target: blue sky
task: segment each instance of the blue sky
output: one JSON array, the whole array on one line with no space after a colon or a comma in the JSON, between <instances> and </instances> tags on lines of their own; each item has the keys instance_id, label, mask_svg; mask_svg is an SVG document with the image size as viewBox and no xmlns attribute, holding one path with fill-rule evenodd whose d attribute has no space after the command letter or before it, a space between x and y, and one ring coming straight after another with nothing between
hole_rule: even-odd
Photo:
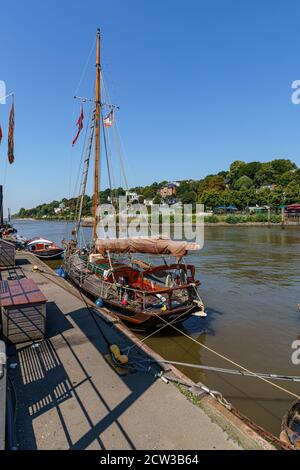
<instances>
[{"instance_id":1,"label":"blue sky","mask_svg":"<svg viewBox=\"0 0 300 470\"><path fill-rule=\"evenodd\" d=\"M235 159L266 161L280 156L290 158L300 165L300 107L291 103L291 83L300 77L299 35L300 3L296 0L87 0L19 1L1 4L0 42L1 46L0 79L6 81L7 91L15 91L16 134L15 165L6 165L6 139L9 104L0 106L0 120L5 134L0 150L0 181L5 184L6 204L16 211L22 206L28 208L40 203L73 195L74 182L80 158L81 147L71 148L79 105L72 100L93 41L98 26L102 30L102 64L113 102L120 106L118 120L127 158L127 172L130 185L142 185L165 179L199 178L224 169ZM94 75L94 57L93 55L78 94L91 96ZM108 186L105 176L101 185Z\"/></svg>"}]
</instances>

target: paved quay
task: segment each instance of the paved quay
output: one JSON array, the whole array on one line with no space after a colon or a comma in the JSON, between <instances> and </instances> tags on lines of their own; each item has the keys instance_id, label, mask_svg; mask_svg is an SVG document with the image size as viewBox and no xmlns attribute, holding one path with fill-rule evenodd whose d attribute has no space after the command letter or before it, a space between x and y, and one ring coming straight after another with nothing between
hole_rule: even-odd
<instances>
[{"instance_id":1,"label":"paved quay","mask_svg":"<svg viewBox=\"0 0 300 470\"><path fill-rule=\"evenodd\" d=\"M160 370L156 364L149 373L143 370L118 373L107 354L107 345L82 297L67 283L51 273L50 269L30 255L22 252L17 254L17 270L35 281L47 298L47 339L34 345L27 343L8 347L9 364L17 364L15 368L9 368L9 373L17 394L17 415L16 426L19 449L155 449L224 449L233 450L241 449L240 445L235 441L200 408L189 401L174 384L164 382L154 374ZM117 344L122 348L134 345L130 339L117 329L113 323L96 314L96 320L111 344ZM145 352L135 346L134 351L136 363L145 358ZM32 272L33 263L40 266L41 271Z\"/></svg>"}]
</instances>

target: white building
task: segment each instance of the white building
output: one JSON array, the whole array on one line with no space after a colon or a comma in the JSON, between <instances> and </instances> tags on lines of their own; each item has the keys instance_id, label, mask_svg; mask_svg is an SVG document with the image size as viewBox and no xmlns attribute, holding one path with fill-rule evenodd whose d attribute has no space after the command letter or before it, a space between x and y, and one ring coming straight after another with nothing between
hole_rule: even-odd
<instances>
[{"instance_id":1,"label":"white building","mask_svg":"<svg viewBox=\"0 0 300 470\"><path fill-rule=\"evenodd\" d=\"M152 206L153 204L153 199L144 199L143 204L146 206Z\"/></svg>"},{"instance_id":2,"label":"white building","mask_svg":"<svg viewBox=\"0 0 300 470\"><path fill-rule=\"evenodd\" d=\"M126 196L128 204L129 203L139 202L139 196L136 192L126 191Z\"/></svg>"}]
</instances>

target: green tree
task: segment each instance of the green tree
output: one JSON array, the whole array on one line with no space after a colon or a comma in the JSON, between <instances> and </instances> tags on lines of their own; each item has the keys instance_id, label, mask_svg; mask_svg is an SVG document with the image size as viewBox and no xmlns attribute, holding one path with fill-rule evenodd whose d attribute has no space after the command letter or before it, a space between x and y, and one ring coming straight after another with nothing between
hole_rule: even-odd
<instances>
[{"instance_id":1,"label":"green tree","mask_svg":"<svg viewBox=\"0 0 300 470\"><path fill-rule=\"evenodd\" d=\"M253 180L254 180L256 175L260 170L262 166L262 163L254 161L255 162L248 163L243 166L240 170L238 176L239 177L243 176L247 176Z\"/></svg>"},{"instance_id":2,"label":"green tree","mask_svg":"<svg viewBox=\"0 0 300 470\"><path fill-rule=\"evenodd\" d=\"M203 179L198 186L198 192L202 193L204 191L211 191L209 190L220 192L224 191L226 187L223 176L214 175L210 175Z\"/></svg>"},{"instance_id":3,"label":"green tree","mask_svg":"<svg viewBox=\"0 0 300 470\"><path fill-rule=\"evenodd\" d=\"M153 203L156 204L160 204L162 200L161 196L158 194L157 193L153 200Z\"/></svg>"},{"instance_id":4,"label":"green tree","mask_svg":"<svg viewBox=\"0 0 300 470\"><path fill-rule=\"evenodd\" d=\"M157 190L156 190L150 186L147 186L142 192L143 197L146 199L153 199L155 196L157 192Z\"/></svg>"},{"instance_id":5,"label":"green tree","mask_svg":"<svg viewBox=\"0 0 300 470\"><path fill-rule=\"evenodd\" d=\"M294 170L288 171L278 176L277 175L276 182L279 186L283 186L285 187L287 186L294 181L298 184L300 185L300 169L296 169L298 170Z\"/></svg>"},{"instance_id":6,"label":"green tree","mask_svg":"<svg viewBox=\"0 0 300 470\"><path fill-rule=\"evenodd\" d=\"M257 194L254 188L246 189L242 189L238 191L235 191L234 203L237 208L241 210L244 210L250 206L258 204L257 203Z\"/></svg>"},{"instance_id":7,"label":"green tree","mask_svg":"<svg viewBox=\"0 0 300 470\"><path fill-rule=\"evenodd\" d=\"M243 176L242 176L236 181L234 185L234 189L240 190L243 189L248 189L253 186L253 180L247 176L245 175Z\"/></svg>"},{"instance_id":8,"label":"green tree","mask_svg":"<svg viewBox=\"0 0 300 470\"><path fill-rule=\"evenodd\" d=\"M214 208L218 206L223 205L222 193L218 191L214 190L207 190L202 193L199 197L197 201L198 203L202 203L203 204L207 207Z\"/></svg>"},{"instance_id":9,"label":"green tree","mask_svg":"<svg viewBox=\"0 0 300 470\"><path fill-rule=\"evenodd\" d=\"M273 191L267 188L265 188L257 193L257 204L262 206L267 205L271 205L274 203L272 202L273 198L272 197Z\"/></svg>"},{"instance_id":10,"label":"green tree","mask_svg":"<svg viewBox=\"0 0 300 470\"><path fill-rule=\"evenodd\" d=\"M195 191L188 191L182 195L181 200L182 204L191 204L196 202L197 194Z\"/></svg>"},{"instance_id":11,"label":"green tree","mask_svg":"<svg viewBox=\"0 0 300 470\"><path fill-rule=\"evenodd\" d=\"M295 169L297 168L295 164L291 160L287 159L274 159L274 160L270 162L276 174L279 175Z\"/></svg>"},{"instance_id":12,"label":"green tree","mask_svg":"<svg viewBox=\"0 0 300 470\"><path fill-rule=\"evenodd\" d=\"M238 160L236 160L230 165L230 169L229 176L234 182L238 178L242 169L246 164L244 161Z\"/></svg>"},{"instance_id":13,"label":"green tree","mask_svg":"<svg viewBox=\"0 0 300 470\"><path fill-rule=\"evenodd\" d=\"M285 203L288 204L296 203L300 202L300 187L298 183L294 181L290 183L289 184L285 189Z\"/></svg>"},{"instance_id":14,"label":"green tree","mask_svg":"<svg viewBox=\"0 0 300 470\"><path fill-rule=\"evenodd\" d=\"M18 216L21 218L26 217L26 212L25 208L21 208L19 211Z\"/></svg>"},{"instance_id":15,"label":"green tree","mask_svg":"<svg viewBox=\"0 0 300 470\"><path fill-rule=\"evenodd\" d=\"M272 162L268 162L263 164L256 174L254 180L256 184L258 187L263 185L270 184L274 183L276 175L275 171L271 163Z\"/></svg>"}]
</instances>

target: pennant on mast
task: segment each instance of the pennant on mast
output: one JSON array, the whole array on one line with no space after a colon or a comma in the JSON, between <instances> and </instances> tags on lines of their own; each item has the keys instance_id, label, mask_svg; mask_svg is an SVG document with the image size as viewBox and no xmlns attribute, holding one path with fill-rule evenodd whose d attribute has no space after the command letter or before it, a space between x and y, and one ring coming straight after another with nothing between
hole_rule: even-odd
<instances>
[{"instance_id":1,"label":"pennant on mast","mask_svg":"<svg viewBox=\"0 0 300 470\"><path fill-rule=\"evenodd\" d=\"M11 165L14 161L14 128L15 124L14 111L14 95L12 98L12 102L9 119L9 123L8 140L8 160Z\"/></svg>"},{"instance_id":2,"label":"pennant on mast","mask_svg":"<svg viewBox=\"0 0 300 470\"><path fill-rule=\"evenodd\" d=\"M83 128L83 123L84 117L83 108L81 105L80 110L80 115L77 122L78 131L72 143L72 146L74 146L79 136L81 131Z\"/></svg>"}]
</instances>

